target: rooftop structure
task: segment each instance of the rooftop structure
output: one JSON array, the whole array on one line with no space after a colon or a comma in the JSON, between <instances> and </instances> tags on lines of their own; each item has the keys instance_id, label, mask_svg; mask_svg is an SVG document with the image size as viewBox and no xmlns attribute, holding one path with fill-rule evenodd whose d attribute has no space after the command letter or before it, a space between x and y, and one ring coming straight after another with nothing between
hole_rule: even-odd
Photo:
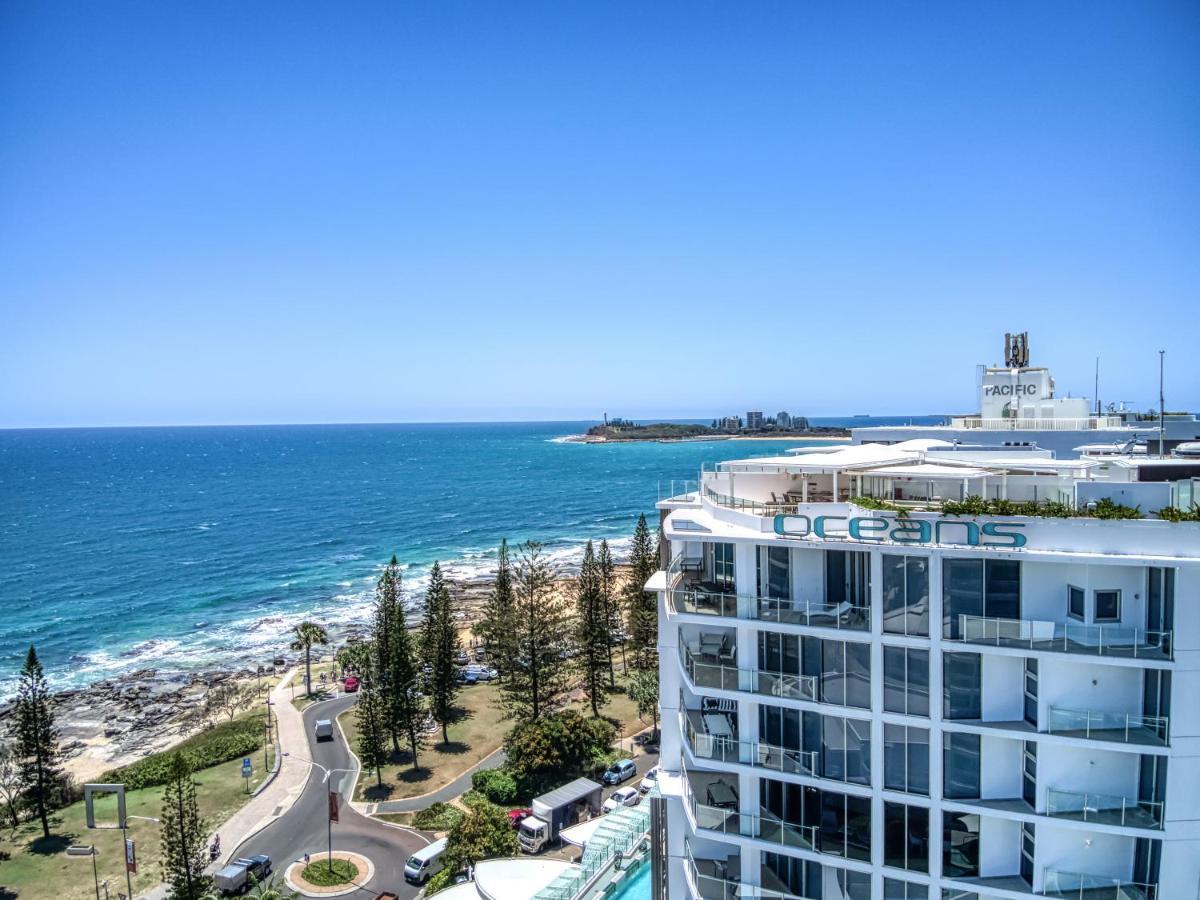
<instances>
[{"instance_id":1,"label":"rooftop structure","mask_svg":"<svg viewBox=\"0 0 1200 900\"><path fill-rule=\"evenodd\" d=\"M1058 397L1049 368L1029 365L1028 336L1006 334L1004 366L980 366L978 377L978 413L949 416L946 424L931 426L869 426L851 429L854 443L892 443L911 439L932 438L973 443L999 443L1011 446L1035 446L1053 451L1059 457L1079 456L1079 445L1107 444L1130 453L1139 442L1143 449L1149 443L1157 455L1161 436L1164 453L1184 442L1200 439L1200 423L1194 415L1176 412L1148 420L1129 410L1114 410L1107 414L1093 411L1086 397Z\"/></svg>"},{"instance_id":2,"label":"rooftop structure","mask_svg":"<svg viewBox=\"0 0 1200 900\"><path fill-rule=\"evenodd\" d=\"M1200 591L1200 522L1153 518L1165 506L1191 507L1200 473L1197 460L1105 456L1057 460L1050 451L1000 446L968 448L945 441L928 439L811 449L720 464L659 506L664 540L663 569L648 583L659 595L663 774L657 782L666 804L666 892L670 898L948 898L978 900L1039 896L1082 900L1191 900L1200 884L1200 828L1195 823L1195 784L1200 782L1200 708L1192 701L1200 655L1200 606L1187 601Z\"/></svg>"}]
</instances>

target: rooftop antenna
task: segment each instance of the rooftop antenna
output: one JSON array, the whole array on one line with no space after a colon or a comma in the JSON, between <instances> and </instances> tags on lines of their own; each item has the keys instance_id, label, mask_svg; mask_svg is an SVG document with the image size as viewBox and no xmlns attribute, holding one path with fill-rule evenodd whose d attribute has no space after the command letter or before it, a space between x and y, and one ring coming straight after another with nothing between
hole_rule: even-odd
<instances>
[{"instance_id":1,"label":"rooftop antenna","mask_svg":"<svg viewBox=\"0 0 1200 900\"><path fill-rule=\"evenodd\" d=\"M1159 429L1159 459L1165 458L1164 439L1164 418L1165 410L1164 389L1163 385L1164 379L1164 364L1165 350L1160 349L1159 353L1160 357L1160 406Z\"/></svg>"},{"instance_id":2,"label":"rooftop antenna","mask_svg":"<svg viewBox=\"0 0 1200 900\"><path fill-rule=\"evenodd\" d=\"M1096 413L1097 417L1100 417L1102 409L1098 386L1099 380L1099 373L1100 357L1097 355L1095 363L1094 395L1096 399Z\"/></svg>"}]
</instances>

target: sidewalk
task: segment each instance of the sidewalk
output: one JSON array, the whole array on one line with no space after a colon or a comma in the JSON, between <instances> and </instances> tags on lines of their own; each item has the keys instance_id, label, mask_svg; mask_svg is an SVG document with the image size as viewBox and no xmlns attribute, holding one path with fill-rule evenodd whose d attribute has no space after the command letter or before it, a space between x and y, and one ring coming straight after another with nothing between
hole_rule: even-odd
<instances>
[{"instance_id":1,"label":"sidewalk","mask_svg":"<svg viewBox=\"0 0 1200 900\"><path fill-rule=\"evenodd\" d=\"M289 809L302 792L307 781L310 768L305 758L307 743L302 714L292 703L286 686L299 667L288 670L270 696L275 722L279 770L272 781L216 830L221 836L222 858L208 867L210 872L214 872L225 863L245 840L270 824ZM143 900L163 900L167 894L167 886L162 884L138 896ZM281 755L300 752L301 757Z\"/></svg>"}]
</instances>

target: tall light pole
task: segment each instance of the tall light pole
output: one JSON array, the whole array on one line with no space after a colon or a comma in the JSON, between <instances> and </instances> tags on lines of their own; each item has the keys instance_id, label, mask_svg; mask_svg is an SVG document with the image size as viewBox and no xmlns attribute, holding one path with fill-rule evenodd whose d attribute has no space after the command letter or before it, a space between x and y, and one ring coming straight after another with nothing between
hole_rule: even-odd
<instances>
[{"instance_id":1,"label":"tall light pole","mask_svg":"<svg viewBox=\"0 0 1200 900\"><path fill-rule=\"evenodd\" d=\"M310 759L299 756L295 757L324 772L323 784L328 783L330 776L335 773L349 773L357 770L350 768L328 768ZM327 799L328 806L326 815L327 819L327 863L332 872L332 817L333 807L329 799L331 793ZM285 757L293 754L284 753Z\"/></svg>"},{"instance_id":2,"label":"tall light pole","mask_svg":"<svg viewBox=\"0 0 1200 900\"><path fill-rule=\"evenodd\" d=\"M1164 420L1165 410L1164 387L1164 364L1165 350L1160 349L1159 353L1160 357L1160 407L1159 430L1159 459L1165 458L1164 440L1165 424Z\"/></svg>"}]
</instances>

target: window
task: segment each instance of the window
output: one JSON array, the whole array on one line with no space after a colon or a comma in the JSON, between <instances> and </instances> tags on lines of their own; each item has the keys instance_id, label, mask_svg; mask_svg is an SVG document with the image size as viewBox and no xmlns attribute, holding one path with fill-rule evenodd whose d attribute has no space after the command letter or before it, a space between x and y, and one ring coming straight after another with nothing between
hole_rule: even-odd
<instances>
[{"instance_id":1,"label":"window","mask_svg":"<svg viewBox=\"0 0 1200 900\"><path fill-rule=\"evenodd\" d=\"M928 561L927 557L884 554L882 558L883 568L883 628L884 632L918 636L929 636L929 594Z\"/></svg>"},{"instance_id":2,"label":"window","mask_svg":"<svg viewBox=\"0 0 1200 900\"><path fill-rule=\"evenodd\" d=\"M884 788L915 794L929 795L929 733L928 729L885 723L884 728Z\"/></svg>"},{"instance_id":3,"label":"window","mask_svg":"<svg viewBox=\"0 0 1200 900\"><path fill-rule=\"evenodd\" d=\"M850 551L830 550L825 552L826 602L831 605L847 603L855 607L868 607L870 598L870 576L869 553L862 551Z\"/></svg>"},{"instance_id":4,"label":"window","mask_svg":"<svg viewBox=\"0 0 1200 900\"><path fill-rule=\"evenodd\" d=\"M821 866L817 863L782 854L764 852L761 856L763 875L762 883L765 888L799 897L813 897L820 896L821 888Z\"/></svg>"},{"instance_id":5,"label":"window","mask_svg":"<svg viewBox=\"0 0 1200 900\"><path fill-rule=\"evenodd\" d=\"M929 900L929 889L926 885L902 881L891 878L884 878L884 900Z\"/></svg>"},{"instance_id":6,"label":"window","mask_svg":"<svg viewBox=\"0 0 1200 900\"><path fill-rule=\"evenodd\" d=\"M1073 618L1083 621L1085 618L1085 590L1069 584L1068 589L1068 615Z\"/></svg>"},{"instance_id":7,"label":"window","mask_svg":"<svg viewBox=\"0 0 1200 900\"><path fill-rule=\"evenodd\" d=\"M947 877L977 877L979 873L979 833L980 829L979 816L974 814L943 812L943 875Z\"/></svg>"},{"instance_id":8,"label":"window","mask_svg":"<svg viewBox=\"0 0 1200 900\"><path fill-rule=\"evenodd\" d=\"M712 566L713 580L722 590L735 591L735 546L731 543L715 543L709 545L712 549Z\"/></svg>"},{"instance_id":9,"label":"window","mask_svg":"<svg viewBox=\"0 0 1200 900\"><path fill-rule=\"evenodd\" d=\"M834 886L835 894L826 892L824 896L832 900L871 900L871 874L843 869L834 869L835 882Z\"/></svg>"},{"instance_id":10,"label":"window","mask_svg":"<svg viewBox=\"0 0 1200 900\"><path fill-rule=\"evenodd\" d=\"M929 654L928 650L888 646L884 645L883 650L884 682L884 707L886 711L927 717L929 713Z\"/></svg>"},{"instance_id":11,"label":"window","mask_svg":"<svg viewBox=\"0 0 1200 900\"><path fill-rule=\"evenodd\" d=\"M1119 622L1121 617L1121 592L1117 590L1096 590L1094 594L1095 602L1095 614L1094 618L1096 622Z\"/></svg>"},{"instance_id":12,"label":"window","mask_svg":"<svg viewBox=\"0 0 1200 900\"><path fill-rule=\"evenodd\" d=\"M759 548L758 559L758 592L760 596L776 599L790 600L789 548L772 546Z\"/></svg>"},{"instance_id":13,"label":"window","mask_svg":"<svg viewBox=\"0 0 1200 900\"><path fill-rule=\"evenodd\" d=\"M981 658L979 654L967 653L943 653L943 662L944 718L949 719L978 719L982 718L981 701Z\"/></svg>"},{"instance_id":14,"label":"window","mask_svg":"<svg viewBox=\"0 0 1200 900\"><path fill-rule=\"evenodd\" d=\"M1024 822L1021 826L1021 845L1020 876L1032 890L1034 877L1035 847L1035 824Z\"/></svg>"},{"instance_id":15,"label":"window","mask_svg":"<svg viewBox=\"0 0 1200 900\"><path fill-rule=\"evenodd\" d=\"M870 721L847 719L835 716L822 716L821 774L824 778L870 785Z\"/></svg>"},{"instance_id":16,"label":"window","mask_svg":"<svg viewBox=\"0 0 1200 900\"><path fill-rule=\"evenodd\" d=\"M943 796L948 799L978 799L980 795L980 735L951 732L943 732Z\"/></svg>"},{"instance_id":17,"label":"window","mask_svg":"<svg viewBox=\"0 0 1200 900\"><path fill-rule=\"evenodd\" d=\"M821 802L819 836L819 847L821 852L870 862L871 822L871 798L844 795L831 792L821 792Z\"/></svg>"},{"instance_id":18,"label":"window","mask_svg":"<svg viewBox=\"0 0 1200 900\"><path fill-rule=\"evenodd\" d=\"M821 640L819 661L820 671L811 674L818 674L820 679L820 702L870 709L870 644L863 643ZM805 661L807 667L808 651L812 645L805 643Z\"/></svg>"},{"instance_id":19,"label":"window","mask_svg":"<svg viewBox=\"0 0 1200 900\"><path fill-rule=\"evenodd\" d=\"M962 616L1013 619L1020 619L1020 562L1012 560L957 559L952 558L943 560L944 637L955 639L960 637Z\"/></svg>"},{"instance_id":20,"label":"window","mask_svg":"<svg viewBox=\"0 0 1200 900\"><path fill-rule=\"evenodd\" d=\"M929 811L925 808L884 802L884 865L924 873L928 872L929 848Z\"/></svg>"}]
</instances>

